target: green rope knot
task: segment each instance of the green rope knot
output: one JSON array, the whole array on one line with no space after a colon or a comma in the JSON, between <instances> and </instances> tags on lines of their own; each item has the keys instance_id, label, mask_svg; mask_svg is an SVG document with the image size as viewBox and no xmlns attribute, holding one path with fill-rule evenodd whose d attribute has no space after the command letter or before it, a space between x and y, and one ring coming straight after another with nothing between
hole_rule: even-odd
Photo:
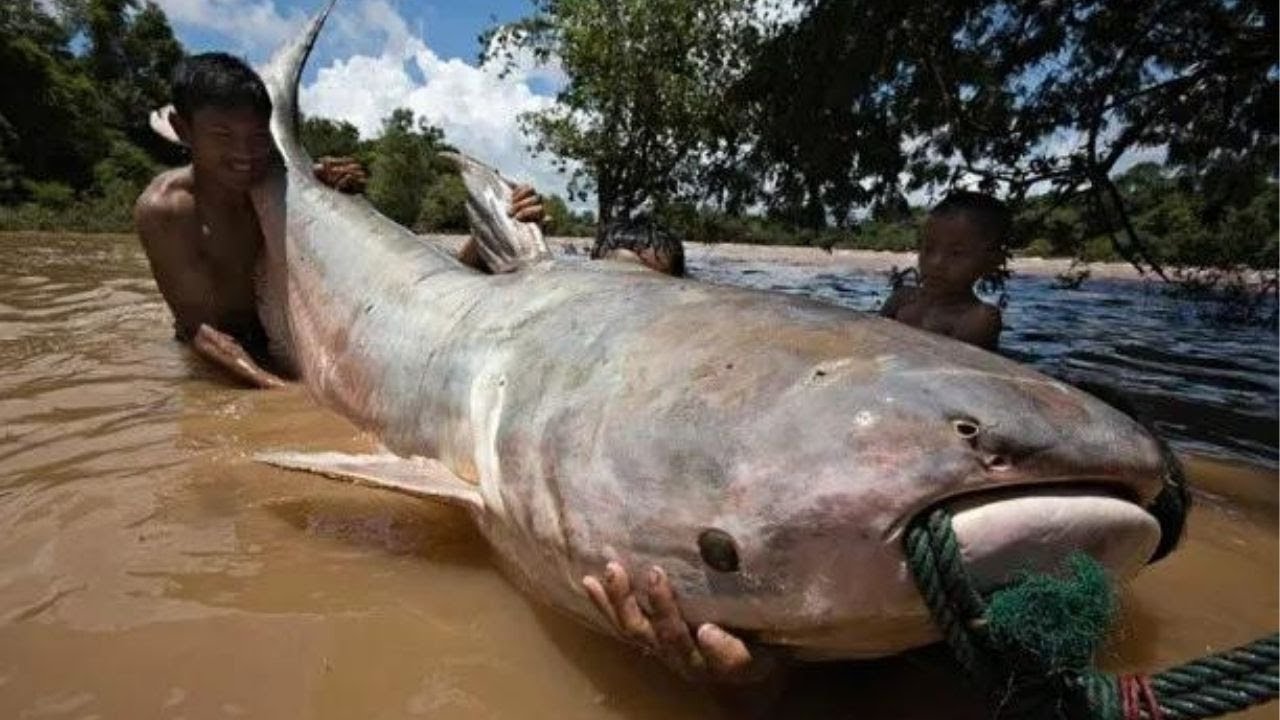
<instances>
[{"instance_id":1,"label":"green rope knot","mask_svg":"<svg viewBox=\"0 0 1280 720\"><path fill-rule=\"evenodd\" d=\"M1114 595L1104 568L1091 557L1078 553L1070 556L1057 575L1020 573L1009 586L992 594L985 613L989 648L998 660L1001 675L1007 679L998 702L1005 717L1086 717L1079 709L1087 704L1087 698L1078 692L1077 678L1091 668L1093 659L1111 625L1116 605Z\"/></svg>"},{"instance_id":2,"label":"green rope knot","mask_svg":"<svg viewBox=\"0 0 1280 720\"><path fill-rule=\"evenodd\" d=\"M958 662L991 702L994 717L1010 720L1056 718L1067 720L1182 720L1214 717L1275 699L1280 693L1280 634L1268 636L1251 644L1197 660L1150 677L1143 675L1118 677L1098 672L1091 664L1115 615L1116 599L1103 567L1083 553L1070 556L1058 575L1020 573L1013 583L984 599L964 568L948 511L937 508L909 526L905 538L906 555L916 584Z\"/></svg>"}]
</instances>

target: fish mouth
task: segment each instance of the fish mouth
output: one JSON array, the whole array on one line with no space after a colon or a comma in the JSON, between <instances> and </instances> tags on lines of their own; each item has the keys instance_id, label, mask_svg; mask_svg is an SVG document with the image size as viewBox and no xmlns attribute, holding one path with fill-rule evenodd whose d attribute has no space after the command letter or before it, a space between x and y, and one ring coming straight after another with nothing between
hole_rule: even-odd
<instances>
[{"instance_id":1,"label":"fish mouth","mask_svg":"<svg viewBox=\"0 0 1280 720\"><path fill-rule=\"evenodd\" d=\"M1099 562L1115 582L1129 579L1145 566L1159 543L1161 532L1158 520L1126 495L1125 488L1101 483L1006 488L956 497L943 503L950 511L963 563L980 592L988 592L1013 582L1019 574L1030 572L1052 573L1061 569L1068 555L1083 552Z\"/></svg>"}]
</instances>

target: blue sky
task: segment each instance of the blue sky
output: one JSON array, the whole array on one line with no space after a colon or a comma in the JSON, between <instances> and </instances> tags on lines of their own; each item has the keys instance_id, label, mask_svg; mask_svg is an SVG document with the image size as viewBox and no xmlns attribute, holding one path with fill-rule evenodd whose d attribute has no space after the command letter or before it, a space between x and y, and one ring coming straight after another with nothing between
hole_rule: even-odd
<instances>
[{"instance_id":1,"label":"blue sky","mask_svg":"<svg viewBox=\"0 0 1280 720\"><path fill-rule=\"evenodd\" d=\"M518 19L532 11L531 0L459 0L435 2L424 2L409 0L391 0L390 4L396 9L409 27L416 33L442 58L457 58L474 63L479 51L477 36L495 22L503 23ZM213 27L206 23L182 20L189 15L178 9L191 3L160 1L170 11L177 35L191 51L232 50L254 61L265 60L271 51L260 43L246 41L243 35ZM302 17L315 11L321 4L321 0L277 0L273 2L227 3L230 8L240 5L271 6L279 16L286 18ZM335 47L320 47L317 58L319 64L327 64L334 59ZM361 4L364 0L341 0L338 10L344 10Z\"/></svg>"},{"instance_id":2,"label":"blue sky","mask_svg":"<svg viewBox=\"0 0 1280 720\"><path fill-rule=\"evenodd\" d=\"M545 193L564 193L566 178L555 171L549 158L532 155L518 122L521 114L546 109L565 78L558 65L540 66L529 57L511 74L501 77L497 67L480 67L478 36L490 26L524 17L534 9L531 0L443 0L340 0L304 75L300 101L303 112L352 122L366 137L378 134L382 120L398 107L406 107L443 129L447 140L519 180L530 182ZM243 56L256 66L265 62L286 41L292 39L323 0L155 0L167 13L179 39L190 51L223 50Z\"/></svg>"}]
</instances>

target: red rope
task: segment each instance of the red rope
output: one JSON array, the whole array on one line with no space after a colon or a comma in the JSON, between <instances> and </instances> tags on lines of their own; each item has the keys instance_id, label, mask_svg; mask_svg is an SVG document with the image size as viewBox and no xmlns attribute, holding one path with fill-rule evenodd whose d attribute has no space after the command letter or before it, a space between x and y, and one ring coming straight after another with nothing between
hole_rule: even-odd
<instances>
[{"instance_id":1,"label":"red rope","mask_svg":"<svg viewBox=\"0 0 1280 720\"><path fill-rule=\"evenodd\" d=\"M1163 720L1163 714L1147 675L1120 675L1119 682L1123 716L1124 720Z\"/></svg>"}]
</instances>

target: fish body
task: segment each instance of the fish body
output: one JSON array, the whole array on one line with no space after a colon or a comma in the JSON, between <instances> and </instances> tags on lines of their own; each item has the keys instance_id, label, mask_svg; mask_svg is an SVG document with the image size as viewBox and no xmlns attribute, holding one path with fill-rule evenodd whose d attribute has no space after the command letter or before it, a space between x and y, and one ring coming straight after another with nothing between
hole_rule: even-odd
<instances>
[{"instance_id":1,"label":"fish body","mask_svg":"<svg viewBox=\"0 0 1280 720\"><path fill-rule=\"evenodd\" d=\"M323 21L322 13L301 39L280 53L264 76L274 100L273 133L285 162L286 181L254 194L265 234L264 321L284 342L306 385L316 397L379 437L389 452L374 456L273 454L263 460L451 502L468 510L512 578L532 596L603 630L609 627L581 589L581 578L615 559L632 568L664 567L691 622L711 621L807 657L868 657L894 653L937 639L906 566L900 538L910 519L937 503L952 503L964 557L981 582L994 586L1018 570L1055 563L1073 549L1092 552L1118 577L1130 576L1146 562L1159 537L1158 524L1141 508L1160 491L1164 469L1156 440L1134 421L1088 395L993 354L865 314L794 297L679 280L613 263L558 264L525 231L503 223L506 198L483 166L462 165L477 222L506 243L509 274L481 274L380 215L367 202L331 191L315 181L295 128L297 78Z\"/></svg>"}]
</instances>

